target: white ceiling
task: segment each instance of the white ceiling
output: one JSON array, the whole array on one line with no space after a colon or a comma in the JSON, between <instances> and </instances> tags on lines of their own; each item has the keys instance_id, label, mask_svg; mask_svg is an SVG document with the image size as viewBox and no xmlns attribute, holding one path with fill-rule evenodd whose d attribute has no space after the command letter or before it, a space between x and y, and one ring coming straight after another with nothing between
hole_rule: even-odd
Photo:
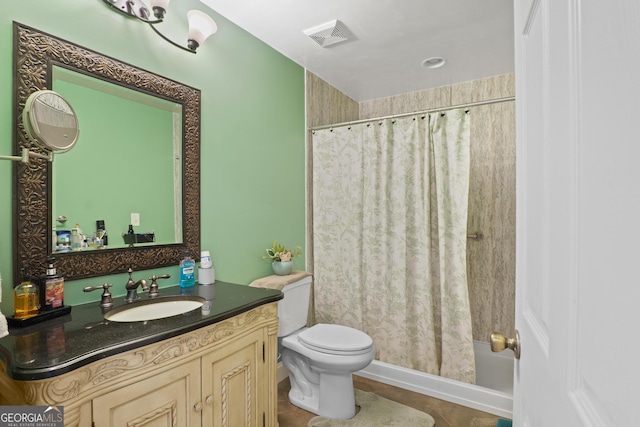
<instances>
[{"instance_id":1,"label":"white ceiling","mask_svg":"<svg viewBox=\"0 0 640 427\"><path fill-rule=\"evenodd\" d=\"M357 101L363 101L507 73L514 71L513 0L270 0L201 0L204 4ZM353 39L323 48L305 34L304 30L335 20L341 21L353 35ZM436 56L443 57L447 63L438 69L427 69L421 65L424 60Z\"/></svg>"}]
</instances>

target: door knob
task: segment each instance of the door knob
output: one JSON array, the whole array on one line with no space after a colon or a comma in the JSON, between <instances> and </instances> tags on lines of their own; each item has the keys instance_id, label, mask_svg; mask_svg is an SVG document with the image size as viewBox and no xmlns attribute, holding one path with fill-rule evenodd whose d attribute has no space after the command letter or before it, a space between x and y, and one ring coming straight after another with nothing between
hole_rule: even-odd
<instances>
[{"instance_id":1,"label":"door knob","mask_svg":"<svg viewBox=\"0 0 640 427\"><path fill-rule=\"evenodd\" d=\"M521 352L519 334L517 330L515 332L515 338L506 338L503 334L495 332L491 334L490 343L492 352L499 352L504 350L507 348L511 349L514 353L515 359L519 359Z\"/></svg>"}]
</instances>

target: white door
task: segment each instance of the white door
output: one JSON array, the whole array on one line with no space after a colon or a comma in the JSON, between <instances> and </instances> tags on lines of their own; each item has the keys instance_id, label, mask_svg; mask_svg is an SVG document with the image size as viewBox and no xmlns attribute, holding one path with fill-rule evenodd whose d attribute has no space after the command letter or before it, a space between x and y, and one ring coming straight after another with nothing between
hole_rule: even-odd
<instances>
[{"instance_id":1,"label":"white door","mask_svg":"<svg viewBox=\"0 0 640 427\"><path fill-rule=\"evenodd\" d=\"M640 162L640 2L634 0L515 0L517 152L517 233L516 326L519 330L522 355L515 368L514 425L538 427L569 426L640 426Z\"/></svg>"}]
</instances>

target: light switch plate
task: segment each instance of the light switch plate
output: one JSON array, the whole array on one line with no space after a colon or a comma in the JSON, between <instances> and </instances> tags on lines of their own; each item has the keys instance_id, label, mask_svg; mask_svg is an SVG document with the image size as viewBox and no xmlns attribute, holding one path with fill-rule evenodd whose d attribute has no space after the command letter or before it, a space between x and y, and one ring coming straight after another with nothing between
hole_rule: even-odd
<instances>
[{"instance_id":1,"label":"light switch plate","mask_svg":"<svg viewBox=\"0 0 640 427\"><path fill-rule=\"evenodd\" d=\"M131 222L130 222L132 226L140 226L140 214L138 213L131 213Z\"/></svg>"}]
</instances>

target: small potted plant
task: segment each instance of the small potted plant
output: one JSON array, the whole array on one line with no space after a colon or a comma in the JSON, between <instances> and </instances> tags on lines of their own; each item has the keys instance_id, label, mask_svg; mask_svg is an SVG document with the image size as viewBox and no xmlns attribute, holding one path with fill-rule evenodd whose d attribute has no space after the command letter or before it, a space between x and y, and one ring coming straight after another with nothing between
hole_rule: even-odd
<instances>
[{"instance_id":1,"label":"small potted plant","mask_svg":"<svg viewBox=\"0 0 640 427\"><path fill-rule=\"evenodd\" d=\"M293 264L292 258L302 254L302 248L299 246L295 246L293 250L288 249L283 245L278 244L278 243L275 239L272 246L273 247L265 249L267 254L262 257L263 260L270 260L272 264L272 269L276 275L287 275L292 272Z\"/></svg>"}]
</instances>

